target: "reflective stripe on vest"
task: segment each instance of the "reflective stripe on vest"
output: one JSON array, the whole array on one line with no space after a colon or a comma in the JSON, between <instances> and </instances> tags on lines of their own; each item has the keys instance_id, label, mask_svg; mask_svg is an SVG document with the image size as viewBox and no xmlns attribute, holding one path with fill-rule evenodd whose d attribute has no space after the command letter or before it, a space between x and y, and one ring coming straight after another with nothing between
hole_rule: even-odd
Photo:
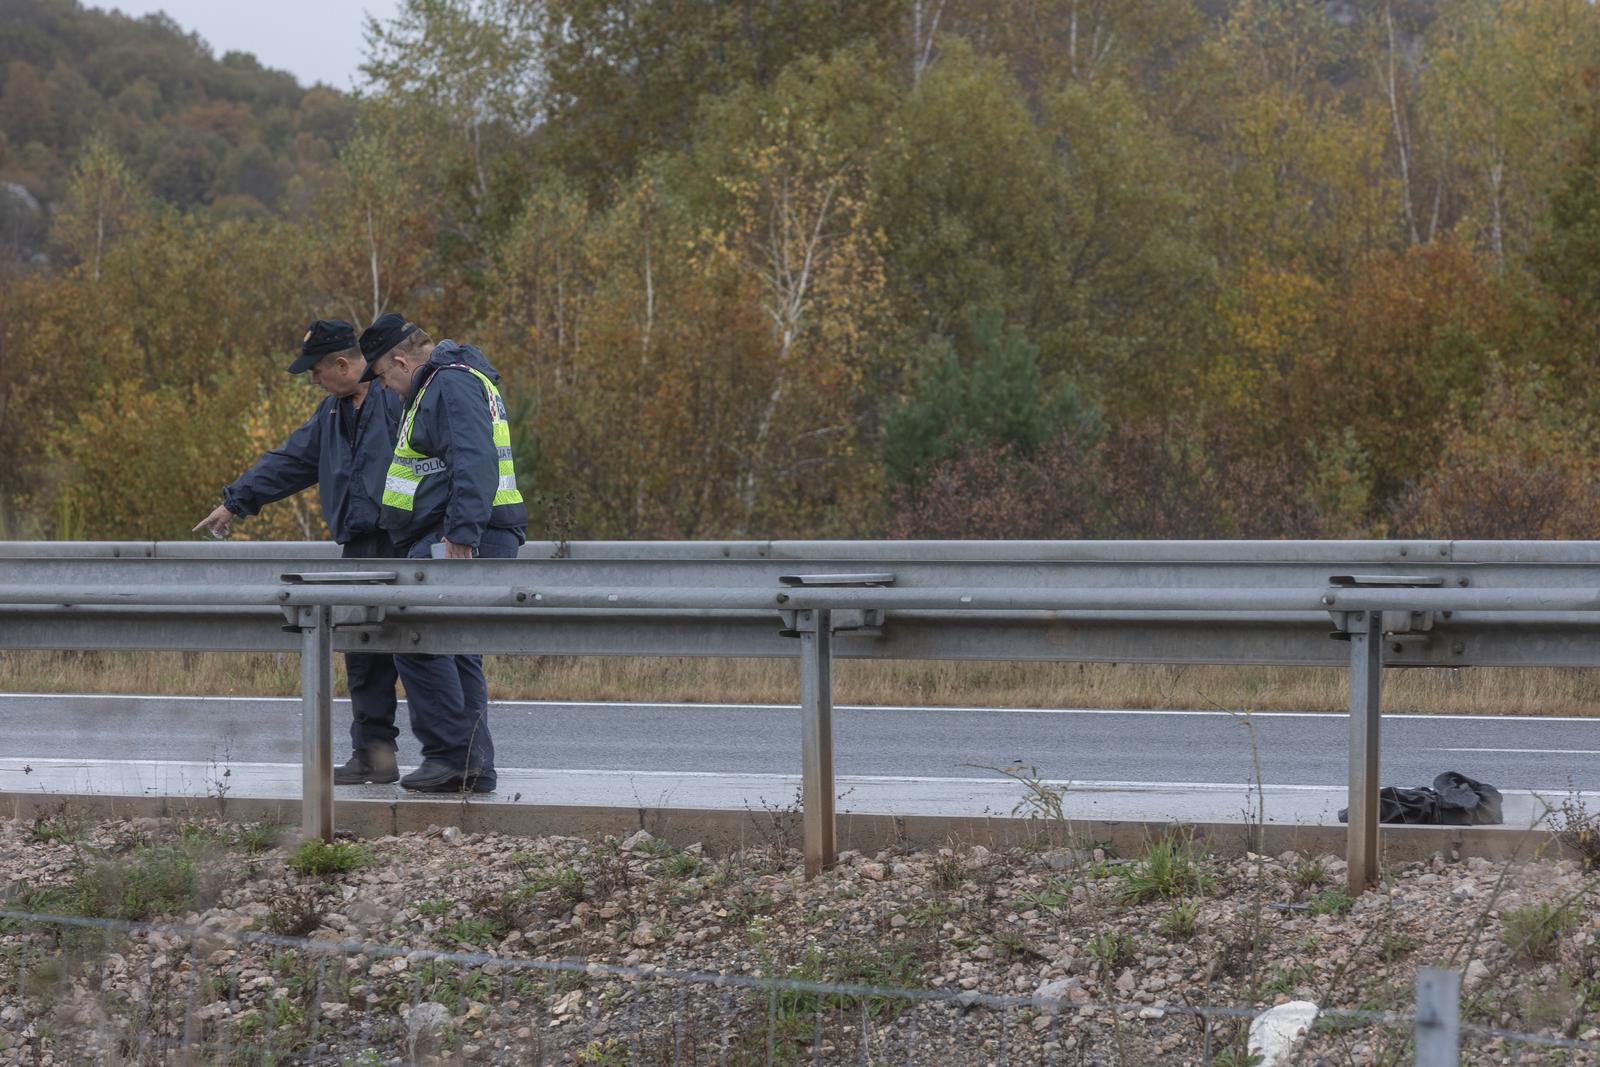
<instances>
[{"instance_id":1,"label":"reflective stripe on vest","mask_svg":"<svg viewBox=\"0 0 1600 1067\"><path fill-rule=\"evenodd\" d=\"M445 471L448 467L443 459L424 455L411 447L410 439L413 422L427 389L425 384L405 414L386 479L382 502L384 506L412 512L417 490L424 478ZM498 484L491 506L519 504L524 501L517 487L513 464L509 427L502 398L492 381L474 368L458 364L441 366L440 371L451 369L465 370L477 378L484 389L491 414L493 442L496 448L498 467Z\"/></svg>"}]
</instances>

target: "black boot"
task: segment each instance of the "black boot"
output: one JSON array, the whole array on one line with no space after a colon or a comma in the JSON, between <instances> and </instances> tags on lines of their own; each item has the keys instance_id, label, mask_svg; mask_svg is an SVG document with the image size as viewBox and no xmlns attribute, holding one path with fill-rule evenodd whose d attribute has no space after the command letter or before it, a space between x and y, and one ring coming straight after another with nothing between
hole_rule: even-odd
<instances>
[{"instance_id":1,"label":"black boot","mask_svg":"<svg viewBox=\"0 0 1600 1067\"><path fill-rule=\"evenodd\" d=\"M399 780L396 752L392 749L359 749L354 751L348 762L334 769L334 784L339 785L380 784L394 783Z\"/></svg>"},{"instance_id":2,"label":"black boot","mask_svg":"<svg viewBox=\"0 0 1600 1067\"><path fill-rule=\"evenodd\" d=\"M459 793L463 792L484 793L493 792L496 784L494 772L464 771L441 760L426 759L423 764L400 780L402 787L411 791L429 793Z\"/></svg>"}]
</instances>

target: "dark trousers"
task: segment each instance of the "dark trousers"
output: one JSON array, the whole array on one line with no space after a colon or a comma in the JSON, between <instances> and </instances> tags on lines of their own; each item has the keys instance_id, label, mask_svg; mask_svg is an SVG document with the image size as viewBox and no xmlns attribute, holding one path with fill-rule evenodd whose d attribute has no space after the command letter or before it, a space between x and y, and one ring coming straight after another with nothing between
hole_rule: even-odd
<instances>
[{"instance_id":1,"label":"dark trousers","mask_svg":"<svg viewBox=\"0 0 1600 1067\"><path fill-rule=\"evenodd\" d=\"M387 654L345 653L346 670L352 708L351 738L353 750L396 750L398 733L395 723L397 706L396 685L398 676L394 656ZM375 531L356 535L341 547L345 559L371 559L394 558L398 555L386 531Z\"/></svg>"},{"instance_id":2,"label":"dark trousers","mask_svg":"<svg viewBox=\"0 0 1600 1067\"><path fill-rule=\"evenodd\" d=\"M480 655L395 655L394 659L406 692L412 732L421 743L423 758L439 760L459 769L477 771L481 780L494 784L494 749L489 727L487 688ZM515 558L521 542L512 530L489 528L482 533L478 551L482 558ZM441 539L436 532L409 546L408 558L430 558L431 547Z\"/></svg>"}]
</instances>

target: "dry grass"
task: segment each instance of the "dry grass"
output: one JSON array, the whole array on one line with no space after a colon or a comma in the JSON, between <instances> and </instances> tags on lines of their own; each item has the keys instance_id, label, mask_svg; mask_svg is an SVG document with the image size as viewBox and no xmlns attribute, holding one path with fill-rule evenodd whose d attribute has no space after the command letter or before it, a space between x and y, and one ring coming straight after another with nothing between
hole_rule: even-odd
<instances>
[{"instance_id":1,"label":"dry grass","mask_svg":"<svg viewBox=\"0 0 1600 1067\"><path fill-rule=\"evenodd\" d=\"M836 666L837 699L842 703L985 706L1175 709L1210 708L1339 711L1346 707L1346 671L1336 668L1241 668L1118 664L940 663L841 661ZM680 658L489 657L488 672L494 698L788 703L798 699L794 662ZM299 687L299 657L286 654L80 653L0 653L0 691L145 693L181 695L295 695ZM1386 675L1385 710L1398 713L1558 715L1590 716L1600 704L1600 673L1561 669L1481 669L1392 671Z\"/></svg>"}]
</instances>

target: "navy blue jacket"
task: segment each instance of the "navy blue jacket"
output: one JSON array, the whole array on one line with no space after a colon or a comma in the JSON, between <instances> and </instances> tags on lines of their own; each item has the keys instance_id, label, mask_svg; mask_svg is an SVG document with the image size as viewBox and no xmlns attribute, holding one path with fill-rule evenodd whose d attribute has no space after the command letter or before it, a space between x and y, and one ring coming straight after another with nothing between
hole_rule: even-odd
<instances>
[{"instance_id":1,"label":"navy blue jacket","mask_svg":"<svg viewBox=\"0 0 1600 1067\"><path fill-rule=\"evenodd\" d=\"M382 496L403 406L399 398L374 380L357 415L356 441L353 451L341 429L338 398L325 397L309 420L291 434L283 445L263 455L249 470L223 490L223 504L236 515L254 515L264 506L317 484L324 516L333 538L342 545L356 536L379 529Z\"/></svg>"},{"instance_id":2,"label":"navy blue jacket","mask_svg":"<svg viewBox=\"0 0 1600 1067\"><path fill-rule=\"evenodd\" d=\"M405 402L408 411L420 390L427 388L411 425L410 447L426 456L444 460L446 470L424 477L414 498L412 511L384 507L382 524L398 547L405 547L440 529L450 542L476 548L486 527L511 530L524 541L528 512L523 504L493 506L499 483L499 457L492 435L492 424L484 388L475 376L462 370L442 370L450 364L468 365L499 385L500 378L481 350L445 339L436 345L427 363L415 377Z\"/></svg>"}]
</instances>

